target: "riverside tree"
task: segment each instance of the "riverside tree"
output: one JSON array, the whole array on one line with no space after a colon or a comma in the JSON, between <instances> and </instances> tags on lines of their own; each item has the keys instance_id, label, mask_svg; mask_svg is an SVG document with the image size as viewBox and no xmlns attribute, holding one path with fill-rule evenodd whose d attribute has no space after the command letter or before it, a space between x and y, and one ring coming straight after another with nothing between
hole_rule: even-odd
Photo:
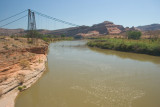
<instances>
[{"instance_id":1,"label":"riverside tree","mask_svg":"<svg viewBox=\"0 0 160 107\"><path fill-rule=\"evenodd\" d=\"M136 39L134 40L140 39L140 38L142 34L140 31L128 31L127 34L128 39Z\"/></svg>"}]
</instances>

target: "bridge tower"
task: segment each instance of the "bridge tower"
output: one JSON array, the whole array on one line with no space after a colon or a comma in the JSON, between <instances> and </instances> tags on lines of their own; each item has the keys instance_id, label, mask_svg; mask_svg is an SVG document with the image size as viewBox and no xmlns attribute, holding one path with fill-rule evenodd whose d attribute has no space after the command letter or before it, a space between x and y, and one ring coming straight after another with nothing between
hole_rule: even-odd
<instances>
[{"instance_id":1,"label":"bridge tower","mask_svg":"<svg viewBox=\"0 0 160 107\"><path fill-rule=\"evenodd\" d=\"M28 40L29 42L36 43L37 37L36 26L35 13L33 12L29 9L28 10L28 30L27 34ZM31 39L31 40L30 41L30 39Z\"/></svg>"}]
</instances>

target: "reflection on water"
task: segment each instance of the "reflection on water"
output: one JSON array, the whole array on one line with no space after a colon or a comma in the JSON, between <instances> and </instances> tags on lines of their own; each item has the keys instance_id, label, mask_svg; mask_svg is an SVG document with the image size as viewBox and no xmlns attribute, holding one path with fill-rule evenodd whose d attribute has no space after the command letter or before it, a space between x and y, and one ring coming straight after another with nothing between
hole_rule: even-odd
<instances>
[{"instance_id":1,"label":"reflection on water","mask_svg":"<svg viewBox=\"0 0 160 107\"><path fill-rule=\"evenodd\" d=\"M103 53L109 55L115 55L121 58L122 58L126 59L125 58L141 61L148 62L152 62L156 64L160 64L160 57L148 55L142 54L131 53L125 52L123 52L111 50L104 49L106 50L103 49L95 48L89 48L94 51Z\"/></svg>"},{"instance_id":2,"label":"reflection on water","mask_svg":"<svg viewBox=\"0 0 160 107\"><path fill-rule=\"evenodd\" d=\"M38 82L34 86L27 90L21 93L18 97L16 101L16 107L159 107L160 105L159 98L160 100L160 65L160 57L139 54L120 52L116 51L99 49L95 48L89 48L85 45L86 41L64 41L50 44L48 58L48 70Z\"/></svg>"}]
</instances>

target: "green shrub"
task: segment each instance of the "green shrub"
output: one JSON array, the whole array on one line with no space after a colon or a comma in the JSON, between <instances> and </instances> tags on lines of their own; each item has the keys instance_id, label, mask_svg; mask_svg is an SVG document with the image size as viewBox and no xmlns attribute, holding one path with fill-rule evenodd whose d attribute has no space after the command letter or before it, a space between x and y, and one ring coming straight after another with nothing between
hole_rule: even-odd
<instances>
[{"instance_id":1,"label":"green shrub","mask_svg":"<svg viewBox=\"0 0 160 107\"><path fill-rule=\"evenodd\" d=\"M25 84L23 87L24 88L26 88Z\"/></svg>"},{"instance_id":2,"label":"green shrub","mask_svg":"<svg viewBox=\"0 0 160 107\"><path fill-rule=\"evenodd\" d=\"M23 90L23 87L18 87L18 90L21 91Z\"/></svg>"},{"instance_id":3,"label":"green shrub","mask_svg":"<svg viewBox=\"0 0 160 107\"><path fill-rule=\"evenodd\" d=\"M50 40L46 37L44 37L41 39L47 42Z\"/></svg>"},{"instance_id":4,"label":"green shrub","mask_svg":"<svg viewBox=\"0 0 160 107\"><path fill-rule=\"evenodd\" d=\"M127 34L128 39L140 39L141 35L142 35L140 31L128 31Z\"/></svg>"},{"instance_id":5,"label":"green shrub","mask_svg":"<svg viewBox=\"0 0 160 107\"><path fill-rule=\"evenodd\" d=\"M61 37L65 37L65 34L62 34Z\"/></svg>"},{"instance_id":6,"label":"green shrub","mask_svg":"<svg viewBox=\"0 0 160 107\"><path fill-rule=\"evenodd\" d=\"M26 88L25 84L24 86L19 86L18 89L20 91L24 90Z\"/></svg>"}]
</instances>

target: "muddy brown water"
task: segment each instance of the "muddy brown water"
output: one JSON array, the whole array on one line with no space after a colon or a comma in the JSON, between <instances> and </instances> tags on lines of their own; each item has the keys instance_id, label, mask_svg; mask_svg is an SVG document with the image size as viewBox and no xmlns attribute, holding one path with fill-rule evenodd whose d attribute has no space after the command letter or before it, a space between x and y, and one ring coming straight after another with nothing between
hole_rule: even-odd
<instances>
[{"instance_id":1,"label":"muddy brown water","mask_svg":"<svg viewBox=\"0 0 160 107\"><path fill-rule=\"evenodd\" d=\"M51 43L49 47L48 60L48 68L42 77L32 87L27 90L23 92L17 97L15 107L160 107L160 57L131 53L121 52L110 50L106 50L94 48L90 48L85 45L86 41L60 41L62 42Z\"/></svg>"}]
</instances>

